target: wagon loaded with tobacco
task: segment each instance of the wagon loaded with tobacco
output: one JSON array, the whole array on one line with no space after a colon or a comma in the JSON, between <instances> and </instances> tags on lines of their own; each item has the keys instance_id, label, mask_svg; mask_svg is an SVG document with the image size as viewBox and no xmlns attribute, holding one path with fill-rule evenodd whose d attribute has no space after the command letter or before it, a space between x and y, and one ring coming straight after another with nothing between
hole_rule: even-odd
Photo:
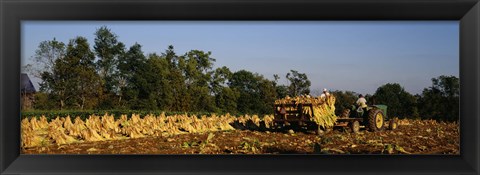
<instances>
[{"instance_id":1,"label":"wagon loaded with tobacco","mask_svg":"<svg viewBox=\"0 0 480 175\"><path fill-rule=\"evenodd\" d=\"M278 129L286 127L313 129L318 134L329 131L335 127L348 127L353 132L358 132L362 126L371 131L380 131L384 129L386 123L388 122L389 129L395 129L397 125L396 120L392 119L388 120L387 115L387 105L372 105L365 108L357 108L356 105L352 105L351 109L344 110L340 116L335 115L335 98L332 94L325 97L311 97L307 95L304 96L288 97L276 100L274 106L274 128Z\"/></svg>"}]
</instances>

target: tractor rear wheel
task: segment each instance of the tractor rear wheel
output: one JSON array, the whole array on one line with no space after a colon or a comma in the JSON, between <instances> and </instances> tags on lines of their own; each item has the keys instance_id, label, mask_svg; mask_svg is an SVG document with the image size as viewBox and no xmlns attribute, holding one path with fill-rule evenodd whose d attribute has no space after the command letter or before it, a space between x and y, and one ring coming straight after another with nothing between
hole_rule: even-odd
<instances>
[{"instance_id":1,"label":"tractor rear wheel","mask_svg":"<svg viewBox=\"0 0 480 175\"><path fill-rule=\"evenodd\" d=\"M379 109L372 109L369 111L368 120L368 128L372 131L380 131L383 129L384 125L384 116L383 112Z\"/></svg>"}]
</instances>

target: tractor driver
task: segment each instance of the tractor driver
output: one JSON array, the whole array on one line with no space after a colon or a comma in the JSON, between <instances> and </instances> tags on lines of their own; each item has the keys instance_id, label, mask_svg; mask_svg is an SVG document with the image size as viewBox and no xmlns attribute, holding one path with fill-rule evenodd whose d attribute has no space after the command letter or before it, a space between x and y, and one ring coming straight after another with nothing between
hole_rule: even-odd
<instances>
[{"instance_id":1,"label":"tractor driver","mask_svg":"<svg viewBox=\"0 0 480 175\"><path fill-rule=\"evenodd\" d=\"M356 103L358 107L358 109L363 109L361 110L356 110L361 113L361 116L363 116L364 111L366 111L367 106L367 102L363 95L361 94L360 93L358 100L357 99Z\"/></svg>"}]
</instances>

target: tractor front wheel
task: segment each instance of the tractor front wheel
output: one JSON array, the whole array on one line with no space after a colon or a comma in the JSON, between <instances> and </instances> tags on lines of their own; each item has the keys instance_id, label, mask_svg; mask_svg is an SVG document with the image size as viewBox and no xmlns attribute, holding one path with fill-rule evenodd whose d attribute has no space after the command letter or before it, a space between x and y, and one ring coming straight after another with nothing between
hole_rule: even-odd
<instances>
[{"instance_id":1,"label":"tractor front wheel","mask_svg":"<svg viewBox=\"0 0 480 175\"><path fill-rule=\"evenodd\" d=\"M391 130L395 130L396 129L398 125L395 119L391 119L389 122L389 129Z\"/></svg>"},{"instance_id":2,"label":"tractor front wheel","mask_svg":"<svg viewBox=\"0 0 480 175\"><path fill-rule=\"evenodd\" d=\"M368 128L372 131L380 131L383 129L384 125L384 116L383 112L379 109L372 109L369 111L368 120Z\"/></svg>"}]
</instances>

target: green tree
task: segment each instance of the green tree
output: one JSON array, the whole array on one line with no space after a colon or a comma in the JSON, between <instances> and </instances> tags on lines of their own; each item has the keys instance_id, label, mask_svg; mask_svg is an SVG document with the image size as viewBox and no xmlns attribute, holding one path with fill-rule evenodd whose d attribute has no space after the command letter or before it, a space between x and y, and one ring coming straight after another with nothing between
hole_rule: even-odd
<instances>
[{"instance_id":1,"label":"green tree","mask_svg":"<svg viewBox=\"0 0 480 175\"><path fill-rule=\"evenodd\" d=\"M236 102L239 96L240 96L239 92L227 86L227 85L233 74L228 67L224 66L216 69L215 70L213 74L212 78L210 82L210 88L215 97L215 105L218 111L222 112L237 113L237 106Z\"/></svg>"},{"instance_id":2,"label":"green tree","mask_svg":"<svg viewBox=\"0 0 480 175\"><path fill-rule=\"evenodd\" d=\"M34 98L34 109L47 110L51 109L55 109L56 105L54 100L52 100L50 95L48 93L42 92L36 92Z\"/></svg>"},{"instance_id":3,"label":"green tree","mask_svg":"<svg viewBox=\"0 0 480 175\"><path fill-rule=\"evenodd\" d=\"M50 96L51 99L59 102L60 109L68 108L85 109L90 109L96 107L98 101L97 97L101 95L101 86L98 74L96 74L94 60L95 58L93 52L89 49L89 45L85 37L78 37L69 41L65 56L56 60L51 73L49 72L43 72L42 77L43 83L41 84L41 88L49 87L51 89Z\"/></svg>"},{"instance_id":4,"label":"green tree","mask_svg":"<svg viewBox=\"0 0 480 175\"><path fill-rule=\"evenodd\" d=\"M185 78L185 82L188 93L190 105L189 109L195 111L216 111L215 106L213 92L210 86L212 83L212 75L215 73L212 69L215 59L211 58L211 52L205 52L198 50L191 50L184 55L179 61L179 67L183 70L183 74Z\"/></svg>"},{"instance_id":5,"label":"green tree","mask_svg":"<svg viewBox=\"0 0 480 175\"><path fill-rule=\"evenodd\" d=\"M237 107L237 101L240 96L240 93L235 89L233 89L229 87L224 87L222 86L217 94L216 93L215 99L215 103L219 111L224 112L228 112L234 114L236 114L238 112Z\"/></svg>"},{"instance_id":6,"label":"green tree","mask_svg":"<svg viewBox=\"0 0 480 175\"><path fill-rule=\"evenodd\" d=\"M340 115L344 109L350 109L352 105L355 105L355 103L358 98L358 93L351 91L341 91L338 90L330 92L336 99L335 106L335 113L338 115Z\"/></svg>"},{"instance_id":7,"label":"green tree","mask_svg":"<svg viewBox=\"0 0 480 175\"><path fill-rule=\"evenodd\" d=\"M42 41L39 45L37 50L35 51L34 60L40 71L43 71L52 72L53 65L55 64L55 60L62 58L65 54L65 44L62 42L57 41L54 37L53 40L47 41Z\"/></svg>"},{"instance_id":8,"label":"green tree","mask_svg":"<svg viewBox=\"0 0 480 175\"><path fill-rule=\"evenodd\" d=\"M147 60L141 48L142 46L136 43L130 47L128 51L119 58L118 68L119 70L119 76L122 81L121 86L121 90L120 97L126 100L124 104L120 105L126 107L133 109L139 109L143 107L146 92L144 90L149 88L144 76L144 72L147 72Z\"/></svg>"},{"instance_id":9,"label":"green tree","mask_svg":"<svg viewBox=\"0 0 480 175\"><path fill-rule=\"evenodd\" d=\"M116 81L115 76L117 72L118 57L123 53L125 48L124 44L117 40L118 36L113 33L106 26L102 26L104 27L99 28L95 33L96 38L95 39L94 51L98 57L97 66L99 73L99 75L103 78L105 82L105 86L108 92L114 92L118 82Z\"/></svg>"},{"instance_id":10,"label":"green tree","mask_svg":"<svg viewBox=\"0 0 480 175\"><path fill-rule=\"evenodd\" d=\"M229 79L231 78L232 74L232 73L228 67L224 66L218 68L214 71L210 81L210 89L213 94L216 94L220 92L222 88L222 87L226 86Z\"/></svg>"},{"instance_id":11,"label":"green tree","mask_svg":"<svg viewBox=\"0 0 480 175\"><path fill-rule=\"evenodd\" d=\"M119 93L119 106L123 108L131 108L138 109L140 106L138 100L139 91L137 87L143 86L140 84L143 78L140 72L144 72L147 65L145 56L142 50L142 45L135 43L123 54L119 57L118 62L118 75L120 92Z\"/></svg>"},{"instance_id":12,"label":"green tree","mask_svg":"<svg viewBox=\"0 0 480 175\"><path fill-rule=\"evenodd\" d=\"M299 72L295 70L291 70L290 72L286 74L286 78L290 81L290 84L288 88L290 97L291 96L297 96L305 94L310 94L310 87L311 83L306 74L304 73L299 73Z\"/></svg>"},{"instance_id":13,"label":"green tree","mask_svg":"<svg viewBox=\"0 0 480 175\"><path fill-rule=\"evenodd\" d=\"M250 114L255 113L259 114L270 113L272 108L275 97L276 97L275 88L272 81L266 79L262 76L256 73L255 74L251 72L245 70L241 70L234 73L233 74L231 79L228 84L233 90L239 92L239 96L237 100L237 110L242 113L248 113Z\"/></svg>"},{"instance_id":14,"label":"green tree","mask_svg":"<svg viewBox=\"0 0 480 175\"><path fill-rule=\"evenodd\" d=\"M173 102L173 95L171 89L172 88L168 80L169 73L168 64L167 60L155 54L150 54L146 66L150 68L144 74L150 74L143 77L147 77L150 84L153 85L150 93L155 102L158 109L164 110L168 110L168 108Z\"/></svg>"},{"instance_id":15,"label":"green tree","mask_svg":"<svg viewBox=\"0 0 480 175\"><path fill-rule=\"evenodd\" d=\"M211 57L211 52L206 52L199 50L191 50L185 54L185 57L188 57L189 60L195 60L196 62L196 67L197 69L205 74L208 74L209 71L211 71L213 64L217 60Z\"/></svg>"},{"instance_id":16,"label":"green tree","mask_svg":"<svg viewBox=\"0 0 480 175\"><path fill-rule=\"evenodd\" d=\"M75 76L70 79L70 83L74 85L74 88L71 89L75 95L75 106L81 109L91 109L97 106L98 101L97 97L102 94L101 87L101 82L100 78L96 72L94 62L95 58L94 54L90 49L87 39L83 37L77 37L75 40L71 40L67 48L66 58L68 59L70 68Z\"/></svg>"},{"instance_id":17,"label":"green tree","mask_svg":"<svg viewBox=\"0 0 480 175\"><path fill-rule=\"evenodd\" d=\"M171 111L170 106L175 103L174 99L180 99L187 102L189 96L177 97L173 96L171 83L168 79L170 75L169 64L165 58L156 54L149 54L148 58L142 62L143 66L138 68L137 73L136 71L131 82L130 89L128 92L134 92L134 97L133 104L130 106L134 109L138 109L157 110L159 109L164 110ZM183 107L189 107L190 104L183 104L182 108ZM183 62L183 58L179 58L179 62ZM184 112L188 110L188 108L184 108Z\"/></svg>"},{"instance_id":18,"label":"green tree","mask_svg":"<svg viewBox=\"0 0 480 175\"><path fill-rule=\"evenodd\" d=\"M383 104L388 106L388 116L391 117L395 116L396 117L416 117L414 116L416 109L416 101L414 96L404 90L404 89L400 84L396 83L389 83L384 85L383 85L377 89L374 95L370 99L371 102L373 98L376 104Z\"/></svg>"},{"instance_id":19,"label":"green tree","mask_svg":"<svg viewBox=\"0 0 480 175\"><path fill-rule=\"evenodd\" d=\"M274 75L274 79L273 84L276 90L276 97L279 98L285 98L288 94L288 86L284 85L280 85L278 84L278 80L280 79L279 75L275 74Z\"/></svg>"},{"instance_id":20,"label":"green tree","mask_svg":"<svg viewBox=\"0 0 480 175\"><path fill-rule=\"evenodd\" d=\"M261 103L258 108L258 113L261 114L268 114L272 113L272 108L277 97L276 87L274 86L274 82L264 78L261 76L259 77L259 94L260 92Z\"/></svg>"},{"instance_id":21,"label":"green tree","mask_svg":"<svg viewBox=\"0 0 480 175\"><path fill-rule=\"evenodd\" d=\"M232 74L232 78L229 82L229 87L233 89L238 92L239 92L239 97L237 100L237 110L242 113L252 113L256 110L255 109L259 102L258 94L255 92L258 92L258 86L257 81L254 74L248 71L244 70L240 70Z\"/></svg>"},{"instance_id":22,"label":"green tree","mask_svg":"<svg viewBox=\"0 0 480 175\"><path fill-rule=\"evenodd\" d=\"M112 31L105 26L103 26L95 31L95 41L94 50L99 59L96 63L98 73L102 79L103 92L104 96L101 97L102 105L105 108L110 108L114 107L115 99L120 92L121 86L121 80L118 75L118 66L119 58L124 52L125 48L124 44L117 40L118 36L111 32ZM121 98L118 99L121 101Z\"/></svg>"},{"instance_id":23,"label":"green tree","mask_svg":"<svg viewBox=\"0 0 480 175\"><path fill-rule=\"evenodd\" d=\"M53 73L53 69L55 65L56 60L64 57L66 50L64 43L58 41L54 38L53 40L40 42L38 48L35 52L34 59L34 64L28 64L26 67L29 72L36 77L42 78L42 75L50 75ZM50 87L51 83L46 82L42 79L40 91L45 92L51 92L52 87Z\"/></svg>"},{"instance_id":24,"label":"green tree","mask_svg":"<svg viewBox=\"0 0 480 175\"><path fill-rule=\"evenodd\" d=\"M177 55L174 50L174 48L171 44L166 51L161 56L166 59L168 65L169 75L167 79L171 86L171 90L173 99L169 109L173 111L189 111L191 102L189 93L185 83L185 77L182 73L181 65L182 67L185 61L183 57Z\"/></svg>"},{"instance_id":25,"label":"green tree","mask_svg":"<svg viewBox=\"0 0 480 175\"><path fill-rule=\"evenodd\" d=\"M434 119L441 120L458 120L459 116L459 98L460 88L459 79L454 76L447 76L443 75L436 78L432 78L432 86L424 89L421 96L419 98L418 103L420 115L424 118Z\"/></svg>"}]
</instances>

